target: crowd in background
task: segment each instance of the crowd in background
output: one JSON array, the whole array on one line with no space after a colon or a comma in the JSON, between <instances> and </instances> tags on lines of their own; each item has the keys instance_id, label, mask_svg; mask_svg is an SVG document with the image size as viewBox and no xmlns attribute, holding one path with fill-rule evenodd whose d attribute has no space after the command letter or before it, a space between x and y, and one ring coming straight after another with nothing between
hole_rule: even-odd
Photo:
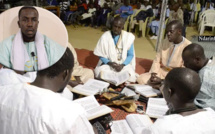
<instances>
[{"instance_id":1,"label":"crowd in background","mask_svg":"<svg viewBox=\"0 0 215 134\"><path fill-rule=\"evenodd\" d=\"M60 17L62 21L66 24L81 24L86 26L90 26L96 28L101 26L104 31L110 29L110 24L115 16L119 15L125 19L126 22L127 18L129 23L128 27L130 27L131 31L135 33L135 28L136 24L139 24L139 37L142 37L141 26L143 24L147 17L153 17L151 22L146 25L151 28L150 32L152 36L151 39L156 39L159 32L160 18L161 11L162 5L162 0L57 0L59 1L52 0L48 0L49 5L60 5ZM166 13L166 18L169 18L169 22L176 19L181 21L184 26L183 32L183 36L186 36L186 26L190 24L192 12L196 12L199 13L208 9L214 9L214 0L207 0L204 2L198 0L196 4L193 0L169 0L168 3ZM201 4L200 9L198 9L197 4ZM131 20L131 15L133 16L132 21ZM129 28L123 29L128 30Z\"/></svg>"}]
</instances>

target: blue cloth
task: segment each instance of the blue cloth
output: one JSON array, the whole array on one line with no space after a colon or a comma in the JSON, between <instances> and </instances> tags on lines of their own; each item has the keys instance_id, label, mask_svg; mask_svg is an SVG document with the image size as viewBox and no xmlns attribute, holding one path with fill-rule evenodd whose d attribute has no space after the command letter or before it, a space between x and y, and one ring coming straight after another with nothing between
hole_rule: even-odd
<instances>
[{"instance_id":1,"label":"blue cloth","mask_svg":"<svg viewBox=\"0 0 215 134\"><path fill-rule=\"evenodd\" d=\"M133 14L133 10L131 6L124 6L124 5L119 8L121 9L116 10L116 14L120 14L120 17L125 18L129 17L128 16Z\"/></svg>"},{"instance_id":2,"label":"blue cloth","mask_svg":"<svg viewBox=\"0 0 215 134\"><path fill-rule=\"evenodd\" d=\"M49 5L53 5L57 6L58 4L57 0L47 0L47 2Z\"/></svg>"},{"instance_id":3,"label":"blue cloth","mask_svg":"<svg viewBox=\"0 0 215 134\"><path fill-rule=\"evenodd\" d=\"M134 56L134 47L133 43L127 53L127 57L125 61L122 63L125 65L131 64L130 63ZM110 62L110 60L106 58L102 57L100 57L100 59L104 64L108 64L106 63ZM118 35L113 37L114 41L114 43L116 46L119 39L120 36Z\"/></svg>"}]
</instances>

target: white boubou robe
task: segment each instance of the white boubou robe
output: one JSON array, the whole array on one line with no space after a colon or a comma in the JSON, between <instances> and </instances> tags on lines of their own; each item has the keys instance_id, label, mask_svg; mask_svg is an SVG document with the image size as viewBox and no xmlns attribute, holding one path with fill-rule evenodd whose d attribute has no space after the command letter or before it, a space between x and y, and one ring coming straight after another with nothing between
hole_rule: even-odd
<instances>
[{"instance_id":1,"label":"white boubou robe","mask_svg":"<svg viewBox=\"0 0 215 134\"><path fill-rule=\"evenodd\" d=\"M96 47L94 51L94 54L100 57L102 57L106 58L112 62L117 62L115 63L121 64L126 60L127 56L127 52L130 48L131 46L134 42L135 36L131 33L124 31L121 32L121 36L119 39L117 44L118 48L118 49L122 49L121 59L119 60L118 61L118 56L117 49L112 36L111 31L108 31L104 33L99 40ZM133 82L137 81L136 80L135 67L135 52L133 52L134 54L134 56L130 64L126 65L121 71L127 71L130 75L130 77L128 81ZM104 71L112 72L116 73L115 71L111 69L109 65L102 65L102 61L100 59L99 61L96 68L95 69L95 76L98 78L101 72Z\"/></svg>"}]
</instances>

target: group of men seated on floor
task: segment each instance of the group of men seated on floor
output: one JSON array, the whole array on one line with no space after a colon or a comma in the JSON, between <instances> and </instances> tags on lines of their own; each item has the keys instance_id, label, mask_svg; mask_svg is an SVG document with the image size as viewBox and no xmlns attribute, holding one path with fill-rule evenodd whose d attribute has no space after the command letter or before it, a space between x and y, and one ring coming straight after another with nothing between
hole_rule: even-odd
<instances>
[{"instance_id":1,"label":"group of men seated on floor","mask_svg":"<svg viewBox=\"0 0 215 134\"><path fill-rule=\"evenodd\" d=\"M128 82L137 82L140 84L148 84L162 91L164 97L167 102L169 109L165 116L159 119L151 126L146 128L142 128L140 133L151 133L156 134L165 133L215 133L214 125L215 121L215 111L214 73L215 65L214 58L210 59L206 58L202 47L197 44L193 44L188 40L182 36L182 23L176 19L168 24L166 30L167 38L163 43L153 62L150 72L138 76L135 71L134 35L122 30L124 25L124 19L120 17L115 17L112 25L112 29L104 33L99 40L94 52L100 59L98 65L95 70L95 77L100 79L100 74L104 71L108 71L111 73L115 73L123 71L129 73L130 78ZM86 69L88 72L79 67L76 53L73 48L66 48L65 52L61 58L56 63L45 69L40 69L36 72L28 72L24 74L18 74L14 71L6 68L0 68L0 134L11 134L18 133L22 134L37 133L77 133L84 134L96 132L86 118L86 114L82 107L78 104L61 96L62 92L65 92L67 84L73 85L73 84L86 82L90 77L93 78L94 73L90 70ZM38 11L33 7L24 7L20 9L18 25L23 21L27 23L27 28L35 28L35 30L26 30L24 27L20 26L22 36L16 37L28 44L30 42L37 44L37 39ZM4 43L4 40L0 45L1 56L12 57L10 52L5 54L4 47L9 48L17 44ZM38 65L42 63L38 57ZM9 37L13 42L14 38ZM11 62L11 57L7 59ZM75 79L71 80L72 75ZM36 54L41 53L38 50Z\"/></svg>"}]
</instances>

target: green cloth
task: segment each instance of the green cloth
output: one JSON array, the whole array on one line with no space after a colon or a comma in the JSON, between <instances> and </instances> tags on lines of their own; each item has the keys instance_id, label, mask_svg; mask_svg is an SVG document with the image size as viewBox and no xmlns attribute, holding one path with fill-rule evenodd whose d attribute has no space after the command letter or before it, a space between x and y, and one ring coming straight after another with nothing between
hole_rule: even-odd
<instances>
[{"instance_id":1,"label":"green cloth","mask_svg":"<svg viewBox=\"0 0 215 134\"><path fill-rule=\"evenodd\" d=\"M46 36L44 34L44 41L45 49L46 51L49 64L49 66L53 65L55 63L61 58L64 53L66 49L66 48L57 43ZM15 35L13 35L8 38L4 40L0 43L0 63L6 67L14 69L13 68L13 66L11 62L11 56L13 41ZM24 71L32 71L37 70L38 66L36 65L38 64L37 59L37 54L36 47L34 42L25 42L27 52L30 60L25 63ZM31 54L31 53L34 52L35 56L33 58Z\"/></svg>"}]
</instances>

